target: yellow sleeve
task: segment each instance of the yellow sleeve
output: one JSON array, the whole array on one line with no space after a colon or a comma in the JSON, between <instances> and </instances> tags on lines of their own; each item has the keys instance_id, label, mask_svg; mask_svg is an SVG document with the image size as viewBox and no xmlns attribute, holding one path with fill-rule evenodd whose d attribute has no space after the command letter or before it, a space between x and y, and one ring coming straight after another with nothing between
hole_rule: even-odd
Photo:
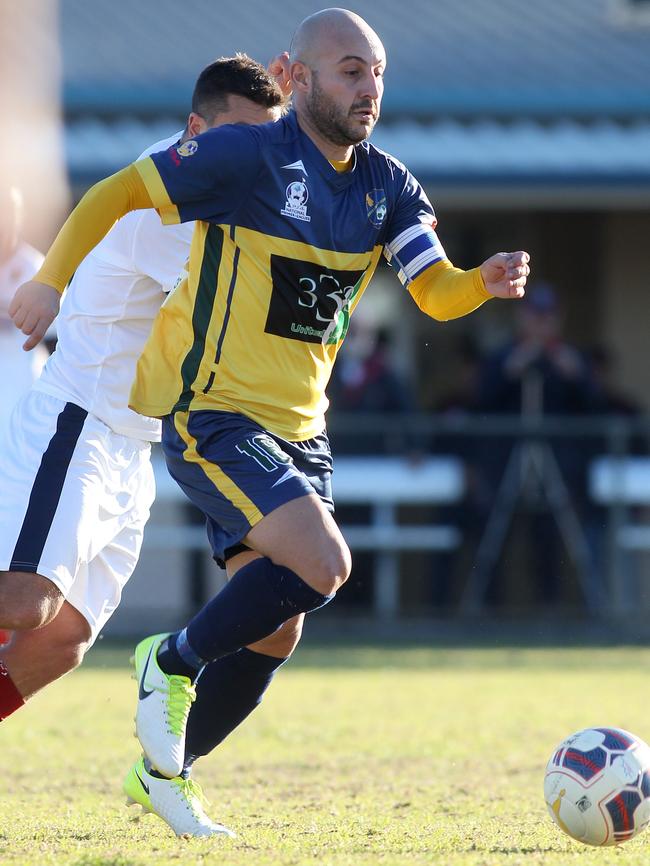
<instances>
[{"instance_id":1,"label":"yellow sleeve","mask_svg":"<svg viewBox=\"0 0 650 866\"><path fill-rule=\"evenodd\" d=\"M47 284L63 292L72 275L82 260L101 240L120 217L133 210L150 208L154 205L135 163L96 184L84 195L59 232L34 280Z\"/></svg>"},{"instance_id":2,"label":"yellow sleeve","mask_svg":"<svg viewBox=\"0 0 650 866\"><path fill-rule=\"evenodd\" d=\"M409 284L409 291L419 308L428 315L440 321L445 321L463 316L476 309L492 296L486 289L479 268L466 271L456 268L446 259L429 267Z\"/></svg>"},{"instance_id":3,"label":"yellow sleeve","mask_svg":"<svg viewBox=\"0 0 650 866\"><path fill-rule=\"evenodd\" d=\"M151 199L153 206L158 212L163 224L179 224L181 220L177 206L171 201L157 168L152 159L147 157L134 164L137 169Z\"/></svg>"}]
</instances>

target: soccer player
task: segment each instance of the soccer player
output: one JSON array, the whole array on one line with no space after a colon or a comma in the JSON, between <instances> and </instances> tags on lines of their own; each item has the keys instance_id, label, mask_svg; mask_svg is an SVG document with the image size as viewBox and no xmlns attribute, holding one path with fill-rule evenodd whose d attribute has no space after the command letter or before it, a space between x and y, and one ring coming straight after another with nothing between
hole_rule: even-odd
<instances>
[{"instance_id":1,"label":"soccer player","mask_svg":"<svg viewBox=\"0 0 650 866\"><path fill-rule=\"evenodd\" d=\"M5 718L38 690L75 667L119 603L121 592L136 564L154 490L149 443L160 439L160 422L135 413L126 406L137 359L165 293L173 286L189 255L192 224L165 227L151 210L126 215L78 268L64 300L58 322L59 343L42 376L18 406L0 446L0 625L16 630L12 644L0 653L0 719ZM279 118L284 98L273 78L260 65L244 55L220 59L206 67L197 80L186 130L152 146L147 153L183 144L210 127L267 122ZM162 816L176 832L203 835L227 832L204 815L196 787L155 779L146 798L141 787L139 801ZM210 677L220 679L225 709L229 707L228 690L235 689L236 712L241 714L243 704L252 709L260 698L256 661L266 675L288 656L297 638L295 625L269 642L270 657L263 646L247 653L251 676L245 672L233 680L233 659ZM253 678L253 696L247 695L247 683ZM39 261L31 272L23 273L21 283L38 269ZM227 565L230 572L236 569L236 558Z\"/></svg>"},{"instance_id":2,"label":"soccer player","mask_svg":"<svg viewBox=\"0 0 650 866\"><path fill-rule=\"evenodd\" d=\"M148 637L135 649L139 688L136 730L151 765L166 776L177 779L187 761L186 720L197 690L199 695L190 715L204 719L203 755L210 749L211 719L220 703L218 689L209 683L211 664L270 634L289 619L327 604L350 574L350 552L331 514L331 458L325 428L325 386L351 316L384 252L406 290L426 314L443 320L467 314L492 297L520 298L530 269L526 252L498 253L467 273L451 265L437 236L435 214L421 186L400 162L366 142L379 115L386 58L382 42L365 21L347 10L328 8L305 19L294 36L289 67L295 110L274 125L217 129L128 167L91 190L61 231L36 281L22 287L13 302L14 320L34 345L55 311L57 294L80 258L118 215L135 208L156 207L165 223L197 220L187 277L162 307L138 364L130 405L139 412L163 418L163 447L170 472L192 501L206 513L215 557L242 544L251 551L249 561L180 633Z\"/></svg>"}]
</instances>

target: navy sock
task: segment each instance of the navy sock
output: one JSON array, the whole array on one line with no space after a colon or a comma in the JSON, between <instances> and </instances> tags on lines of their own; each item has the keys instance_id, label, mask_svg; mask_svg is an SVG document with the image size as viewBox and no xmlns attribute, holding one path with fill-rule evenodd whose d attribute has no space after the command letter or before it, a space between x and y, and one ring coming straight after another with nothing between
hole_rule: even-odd
<instances>
[{"instance_id":1,"label":"navy sock","mask_svg":"<svg viewBox=\"0 0 650 866\"><path fill-rule=\"evenodd\" d=\"M170 675L178 675L187 676L193 683L205 665L204 661L194 653L187 641L187 630L183 629L170 635L160 647L157 653L157 660L161 670Z\"/></svg>"},{"instance_id":2,"label":"navy sock","mask_svg":"<svg viewBox=\"0 0 650 866\"><path fill-rule=\"evenodd\" d=\"M263 557L252 561L240 569L217 595L191 620L186 629L188 646L195 656L207 663L264 638L276 631L285 621L300 613L312 611L326 604L333 596L325 596L313 589L290 569L275 565L269 558Z\"/></svg>"},{"instance_id":3,"label":"navy sock","mask_svg":"<svg viewBox=\"0 0 650 866\"><path fill-rule=\"evenodd\" d=\"M148 774L158 779L169 780L170 777L165 776L154 768L146 756L144 756L144 768ZM188 764L187 768L184 767L180 775L185 779L189 778L191 771L191 764Z\"/></svg>"},{"instance_id":4,"label":"navy sock","mask_svg":"<svg viewBox=\"0 0 650 866\"><path fill-rule=\"evenodd\" d=\"M187 726L184 768L187 772L196 758L209 753L231 733L258 706L276 671L287 659L272 657L243 648L236 652L213 661L204 668L196 684L197 697L191 708Z\"/></svg>"}]
</instances>

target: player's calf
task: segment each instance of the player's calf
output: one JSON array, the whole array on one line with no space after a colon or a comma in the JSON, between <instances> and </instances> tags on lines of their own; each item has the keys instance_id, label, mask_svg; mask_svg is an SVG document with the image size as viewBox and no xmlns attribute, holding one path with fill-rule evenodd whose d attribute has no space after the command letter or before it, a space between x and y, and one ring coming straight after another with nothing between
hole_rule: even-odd
<instances>
[{"instance_id":1,"label":"player's calf","mask_svg":"<svg viewBox=\"0 0 650 866\"><path fill-rule=\"evenodd\" d=\"M0 628L15 631L39 629L51 622L56 617L65 599L58 588L48 579L30 572L16 572L6 571L0 573Z\"/></svg>"},{"instance_id":2,"label":"player's calf","mask_svg":"<svg viewBox=\"0 0 650 866\"><path fill-rule=\"evenodd\" d=\"M278 629L264 639L248 645L248 649L254 652L281 659L286 660L292 655L301 638L305 615L301 614L287 621Z\"/></svg>"}]
</instances>

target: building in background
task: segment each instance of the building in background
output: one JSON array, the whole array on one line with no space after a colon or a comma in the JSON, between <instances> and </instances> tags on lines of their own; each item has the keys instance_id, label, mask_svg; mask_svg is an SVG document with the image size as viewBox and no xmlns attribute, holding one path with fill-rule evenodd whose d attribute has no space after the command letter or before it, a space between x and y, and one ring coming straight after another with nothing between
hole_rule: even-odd
<instances>
[{"instance_id":1,"label":"building in background","mask_svg":"<svg viewBox=\"0 0 650 866\"><path fill-rule=\"evenodd\" d=\"M650 248L644 241L650 226L650 23L647 0L552 0L536 6L522 0L410 0L402 16L388 0L364 0L349 5L371 23L385 42L388 58L383 116L372 141L402 159L426 186L439 216L441 236L451 258L461 266L476 262L496 246L531 250L536 277L556 284L566 302L568 335L580 345L605 345L615 351L626 389L646 407L650 406L650 365L637 363L645 348L645 321L638 311L647 306ZM262 0L238 3L193 0L191 14L172 0L145 0L127 5L104 0L61 0L60 27L63 63L68 168L77 196L92 182L127 163L149 143L177 128L197 70L218 55L242 50L263 61L289 45L293 27L306 15L324 6L319 0L285 0L281 14L269 16ZM416 316L407 317L396 286L390 285L392 303L385 306L388 321L399 304L405 347L417 336L417 352L400 356L426 376L425 405L433 405L450 373L443 363L451 344L469 331L484 349L499 343L510 326L511 311L496 303L478 316L441 328Z\"/></svg>"},{"instance_id":2,"label":"building in background","mask_svg":"<svg viewBox=\"0 0 650 866\"><path fill-rule=\"evenodd\" d=\"M550 0L538 6L521 0L409 0L399 15L389 0L362 0L347 5L374 26L386 45L388 61L382 119L372 141L404 161L425 186L438 214L440 236L451 259L461 267L471 266L496 248L530 250L535 278L554 284L561 298L567 339L588 353L594 346L616 358L619 386L642 411L650 411L650 366L647 362L648 287L650 267L650 0ZM293 29L303 17L327 5L320 0L286 0L272 16L263 0L242 3L193 0L190 8L168 0L142 0L132 5L107 0L60 0L59 31L62 58L66 161L75 199L93 182L125 165L153 141L168 136L182 124L196 71L218 56L244 51L262 62L289 46ZM515 312L511 305L492 302L475 315L442 325L421 317L392 276L380 268L356 316L371 306L373 327L390 329L391 356L399 375L416 384L419 406L428 410L444 404L453 383L466 376L464 347L471 344L479 355L491 351L513 333ZM169 549L153 553L161 561L135 579L115 626L137 617L138 587L142 581L142 597L173 595L180 609L183 591L176 577L187 564L171 535L176 518L161 501L160 521L169 522ZM411 585L429 566L403 567Z\"/></svg>"}]
</instances>

